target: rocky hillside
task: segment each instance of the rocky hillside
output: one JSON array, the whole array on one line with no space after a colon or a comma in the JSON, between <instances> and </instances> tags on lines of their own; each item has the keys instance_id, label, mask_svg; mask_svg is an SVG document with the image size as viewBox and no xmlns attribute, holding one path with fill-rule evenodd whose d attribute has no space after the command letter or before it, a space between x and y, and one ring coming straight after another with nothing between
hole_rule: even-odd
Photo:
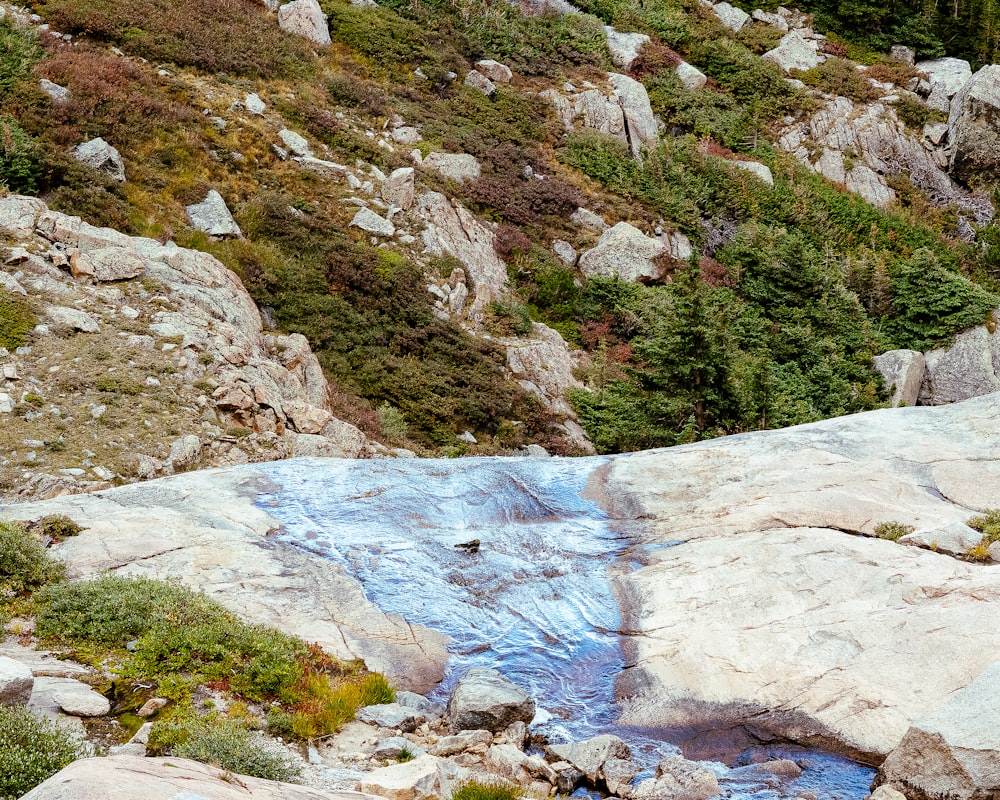
<instances>
[{"instance_id":1,"label":"rocky hillside","mask_svg":"<svg viewBox=\"0 0 1000 800\"><path fill-rule=\"evenodd\" d=\"M151 0L124 6L105 0L47 0L24 10L7 6L0 27L0 88L5 136L0 175L10 190L43 197L27 222L11 206L0 306L3 324L3 492L45 496L191 468L302 453L344 455L550 453L617 452L800 423L900 402L950 402L1000 387L992 354L1000 241L991 194L996 178L996 69L939 54L917 39L880 53L832 30L829 15L674 0L657 11L626 1L568 6L488 4L254 3L249 0ZM54 213L111 231L91 243L44 221ZM205 293L201 280L237 296L229 306Z\"/></svg>"}]
</instances>

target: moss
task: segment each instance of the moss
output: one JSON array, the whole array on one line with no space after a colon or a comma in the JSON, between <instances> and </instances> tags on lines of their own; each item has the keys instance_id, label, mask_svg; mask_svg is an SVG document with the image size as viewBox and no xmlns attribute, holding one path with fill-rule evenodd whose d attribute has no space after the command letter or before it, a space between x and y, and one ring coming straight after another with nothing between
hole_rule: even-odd
<instances>
[{"instance_id":1,"label":"moss","mask_svg":"<svg viewBox=\"0 0 1000 800\"><path fill-rule=\"evenodd\" d=\"M33 527L37 531L44 536L58 542L77 535L84 529L67 516L59 514L43 516Z\"/></svg>"}]
</instances>

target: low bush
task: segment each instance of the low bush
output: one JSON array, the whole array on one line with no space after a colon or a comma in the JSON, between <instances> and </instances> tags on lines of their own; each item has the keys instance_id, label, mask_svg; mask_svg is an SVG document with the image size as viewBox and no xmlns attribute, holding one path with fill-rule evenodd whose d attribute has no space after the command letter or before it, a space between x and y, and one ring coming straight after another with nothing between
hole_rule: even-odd
<instances>
[{"instance_id":1,"label":"low bush","mask_svg":"<svg viewBox=\"0 0 1000 800\"><path fill-rule=\"evenodd\" d=\"M901 94L899 99L893 106L898 117L905 125L915 131L921 131L924 125L934 122L947 122L947 115L937 109L932 108L918 99L907 94Z\"/></svg>"},{"instance_id":2,"label":"low bush","mask_svg":"<svg viewBox=\"0 0 1000 800\"><path fill-rule=\"evenodd\" d=\"M1000 509L987 509L983 514L972 518L965 524L983 534L981 541L966 552L966 556L971 560L980 561L989 560L991 556L990 551L991 546L1000 540Z\"/></svg>"},{"instance_id":3,"label":"low bush","mask_svg":"<svg viewBox=\"0 0 1000 800\"><path fill-rule=\"evenodd\" d=\"M37 716L25 708L0 705L0 800L16 800L73 761L84 756L82 744L65 728L44 718Z\"/></svg>"},{"instance_id":4,"label":"low bush","mask_svg":"<svg viewBox=\"0 0 1000 800\"><path fill-rule=\"evenodd\" d=\"M874 527L874 535L879 538L885 539L894 542L915 530L914 526L898 522L890 521L880 523Z\"/></svg>"},{"instance_id":5,"label":"low bush","mask_svg":"<svg viewBox=\"0 0 1000 800\"><path fill-rule=\"evenodd\" d=\"M25 344L37 321L29 306L26 302L0 287L0 346L12 350Z\"/></svg>"},{"instance_id":6,"label":"low bush","mask_svg":"<svg viewBox=\"0 0 1000 800\"><path fill-rule=\"evenodd\" d=\"M312 66L310 52L303 39L281 32L261 4L250 0L134 0L124 3L117 0L47 0L41 10L47 21L59 31L88 36L117 45L126 51L154 61L166 61L207 71L268 78L307 73Z\"/></svg>"},{"instance_id":7,"label":"low bush","mask_svg":"<svg viewBox=\"0 0 1000 800\"><path fill-rule=\"evenodd\" d=\"M808 86L814 87L823 92L848 98L859 103L867 103L880 96L880 92L869 83L866 73L857 70L852 62L844 59L831 57L821 64L807 71L793 70L792 74Z\"/></svg>"},{"instance_id":8,"label":"low bush","mask_svg":"<svg viewBox=\"0 0 1000 800\"><path fill-rule=\"evenodd\" d=\"M21 523L10 521L0 521L0 601L20 597L61 579L64 574L64 566L48 554L45 543L40 537L29 531Z\"/></svg>"},{"instance_id":9,"label":"low bush","mask_svg":"<svg viewBox=\"0 0 1000 800\"><path fill-rule=\"evenodd\" d=\"M460 786L453 794L453 800L518 800L524 796L524 790L520 787L500 781L485 783L477 781L469 781Z\"/></svg>"},{"instance_id":10,"label":"low bush","mask_svg":"<svg viewBox=\"0 0 1000 800\"><path fill-rule=\"evenodd\" d=\"M914 66L903 61L888 59L870 65L867 71L868 76L878 81L903 86L913 78L918 76L918 72Z\"/></svg>"},{"instance_id":11,"label":"low bush","mask_svg":"<svg viewBox=\"0 0 1000 800\"><path fill-rule=\"evenodd\" d=\"M25 132L15 119L6 114L0 117L0 185L15 193L33 193L37 190L41 177L40 149L36 141Z\"/></svg>"},{"instance_id":12,"label":"low bush","mask_svg":"<svg viewBox=\"0 0 1000 800\"><path fill-rule=\"evenodd\" d=\"M168 755L200 761L236 773L276 781L296 781L301 771L299 763L289 753L248 728L241 720L214 716L203 717L187 714L168 721L156 722L150 732L149 745L150 752L155 755Z\"/></svg>"},{"instance_id":13,"label":"low bush","mask_svg":"<svg viewBox=\"0 0 1000 800\"><path fill-rule=\"evenodd\" d=\"M0 101L6 100L17 86L31 75L34 65L43 58L44 53L31 29L26 27L22 28L13 21L12 17L9 15L0 19Z\"/></svg>"},{"instance_id":14,"label":"low bush","mask_svg":"<svg viewBox=\"0 0 1000 800\"><path fill-rule=\"evenodd\" d=\"M31 527L43 536L57 542L61 542L68 538L78 535L84 529L67 516L61 514L45 515Z\"/></svg>"}]
</instances>

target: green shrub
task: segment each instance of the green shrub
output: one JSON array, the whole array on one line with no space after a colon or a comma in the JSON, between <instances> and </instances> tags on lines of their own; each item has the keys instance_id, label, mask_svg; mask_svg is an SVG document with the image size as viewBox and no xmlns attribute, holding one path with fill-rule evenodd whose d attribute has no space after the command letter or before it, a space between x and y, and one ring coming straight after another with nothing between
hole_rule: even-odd
<instances>
[{"instance_id":1,"label":"green shrub","mask_svg":"<svg viewBox=\"0 0 1000 800\"><path fill-rule=\"evenodd\" d=\"M499 781L486 783L475 781L469 781L458 788L453 795L453 800L518 800L524 796L524 790L517 786Z\"/></svg>"},{"instance_id":2,"label":"green shrub","mask_svg":"<svg viewBox=\"0 0 1000 800\"><path fill-rule=\"evenodd\" d=\"M880 523L874 527L874 536L894 542L915 530L914 526L898 522L891 521Z\"/></svg>"},{"instance_id":3,"label":"green shrub","mask_svg":"<svg viewBox=\"0 0 1000 800\"><path fill-rule=\"evenodd\" d=\"M61 514L45 515L32 527L42 535L58 542L77 535L84 529L69 517Z\"/></svg>"},{"instance_id":4,"label":"green shrub","mask_svg":"<svg viewBox=\"0 0 1000 800\"><path fill-rule=\"evenodd\" d=\"M107 375L97 379L95 383L95 388L99 391L128 396L135 396L141 394L146 388L135 379L126 376L112 375Z\"/></svg>"},{"instance_id":5,"label":"green shrub","mask_svg":"<svg viewBox=\"0 0 1000 800\"><path fill-rule=\"evenodd\" d=\"M236 773L276 781L293 781L299 777L301 767L291 755L266 741L260 734L250 730L240 720L223 718L183 715L172 720L155 723L150 733L149 745L152 753L196 760Z\"/></svg>"},{"instance_id":6,"label":"green shrub","mask_svg":"<svg viewBox=\"0 0 1000 800\"><path fill-rule=\"evenodd\" d=\"M400 441L405 440L408 427L404 416L400 410L387 403L382 403L377 409L377 413L380 421L383 434L390 440Z\"/></svg>"},{"instance_id":7,"label":"green shrub","mask_svg":"<svg viewBox=\"0 0 1000 800\"><path fill-rule=\"evenodd\" d=\"M40 150L37 144L10 115L2 115L0 119L0 185L6 186L11 192L33 194L37 189L41 176Z\"/></svg>"},{"instance_id":8,"label":"green shrub","mask_svg":"<svg viewBox=\"0 0 1000 800\"><path fill-rule=\"evenodd\" d=\"M793 70L793 76L797 78L809 86L817 88L823 92L848 98L860 103L868 103L881 95L869 82L866 73L858 71L852 62L841 58L830 57L823 63L807 71Z\"/></svg>"},{"instance_id":9,"label":"green shrub","mask_svg":"<svg viewBox=\"0 0 1000 800\"><path fill-rule=\"evenodd\" d=\"M47 553L45 544L38 536L28 531L21 523L10 521L0 521L0 599L5 599L22 596L61 579L64 573L64 566Z\"/></svg>"},{"instance_id":10,"label":"green shrub","mask_svg":"<svg viewBox=\"0 0 1000 800\"><path fill-rule=\"evenodd\" d=\"M9 707L0 705L0 800L16 800L73 761L84 756L82 744L68 730L21 707Z\"/></svg>"},{"instance_id":11,"label":"green shrub","mask_svg":"<svg viewBox=\"0 0 1000 800\"><path fill-rule=\"evenodd\" d=\"M12 350L25 344L30 333L37 323L29 304L0 287L0 347L4 347Z\"/></svg>"},{"instance_id":12,"label":"green shrub","mask_svg":"<svg viewBox=\"0 0 1000 800\"><path fill-rule=\"evenodd\" d=\"M922 101L907 94L901 94L897 102L893 106L899 119L907 126L915 131L921 131L924 125L933 122L947 122L947 115L937 109L932 108Z\"/></svg>"},{"instance_id":13,"label":"green shrub","mask_svg":"<svg viewBox=\"0 0 1000 800\"><path fill-rule=\"evenodd\" d=\"M1000 540L1000 509L987 509L983 514L972 518L967 521L967 525L983 534L981 541L966 552L967 558L977 561L984 561L990 558L990 547Z\"/></svg>"},{"instance_id":14,"label":"green shrub","mask_svg":"<svg viewBox=\"0 0 1000 800\"><path fill-rule=\"evenodd\" d=\"M29 28L21 28L8 16L0 19L0 100L5 100L19 83L29 77L35 64L43 58L44 52L38 43L34 32Z\"/></svg>"}]
</instances>

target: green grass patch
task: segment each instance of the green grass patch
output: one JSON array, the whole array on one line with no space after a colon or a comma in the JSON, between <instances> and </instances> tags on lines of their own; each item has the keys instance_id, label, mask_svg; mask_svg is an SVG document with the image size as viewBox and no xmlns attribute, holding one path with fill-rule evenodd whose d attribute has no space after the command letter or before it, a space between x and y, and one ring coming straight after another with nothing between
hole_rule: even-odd
<instances>
[{"instance_id":1,"label":"green grass patch","mask_svg":"<svg viewBox=\"0 0 1000 800\"><path fill-rule=\"evenodd\" d=\"M452 800L518 800L525 795L524 790L520 787L500 781L490 782L469 781L465 783L454 792Z\"/></svg>"},{"instance_id":2,"label":"green grass patch","mask_svg":"<svg viewBox=\"0 0 1000 800\"><path fill-rule=\"evenodd\" d=\"M970 560L979 561L985 561L991 559L990 546L1000 541L1000 509L987 509L983 514L969 519L967 525L983 534L981 541L965 553Z\"/></svg>"},{"instance_id":3,"label":"green grass patch","mask_svg":"<svg viewBox=\"0 0 1000 800\"><path fill-rule=\"evenodd\" d=\"M26 344L29 335L38 322L27 303L4 289L0 287L0 346L11 350Z\"/></svg>"},{"instance_id":4,"label":"green grass patch","mask_svg":"<svg viewBox=\"0 0 1000 800\"><path fill-rule=\"evenodd\" d=\"M82 744L64 728L21 707L9 707L0 705L0 800L16 800L73 761L84 756Z\"/></svg>"}]
</instances>

